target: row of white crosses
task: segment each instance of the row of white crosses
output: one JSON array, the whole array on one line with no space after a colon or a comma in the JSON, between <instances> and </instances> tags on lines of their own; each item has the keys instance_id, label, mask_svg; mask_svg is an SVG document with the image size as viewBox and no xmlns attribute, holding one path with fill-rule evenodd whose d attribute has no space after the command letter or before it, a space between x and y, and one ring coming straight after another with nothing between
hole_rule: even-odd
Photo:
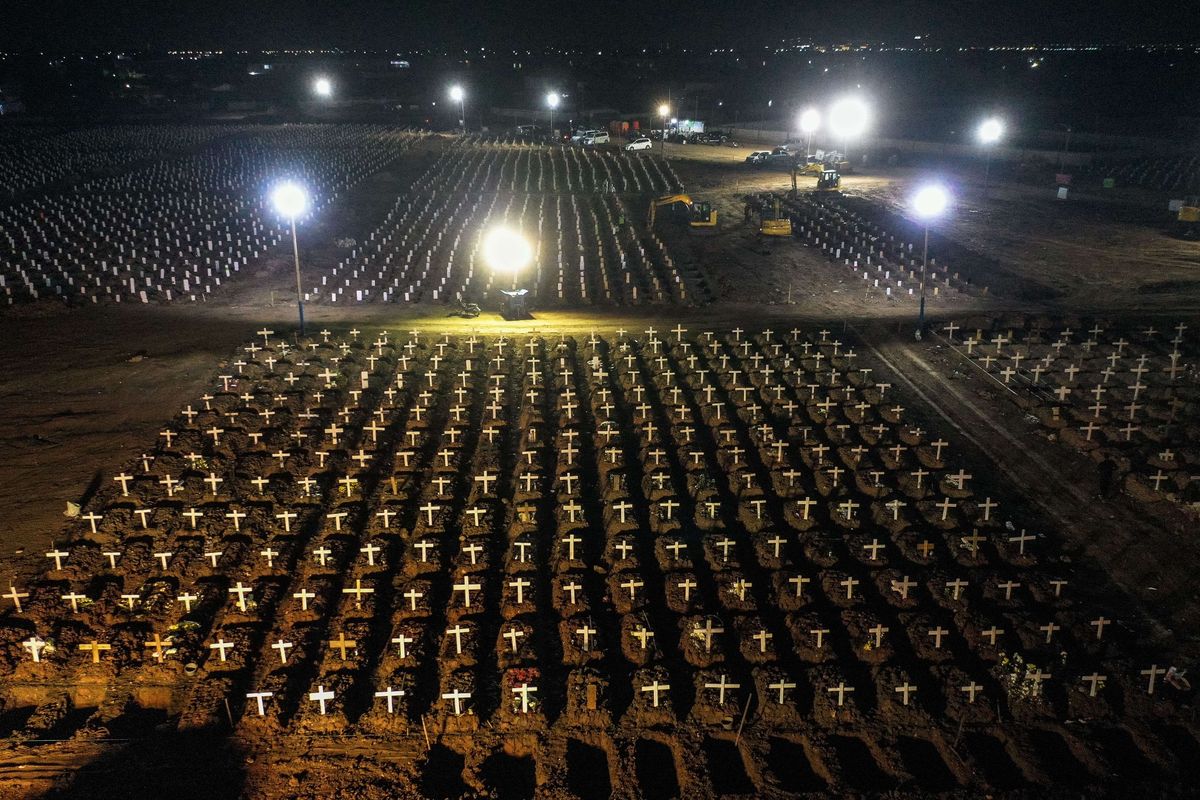
<instances>
[{"instance_id":1,"label":"row of white crosses","mask_svg":"<svg viewBox=\"0 0 1200 800\"><path fill-rule=\"evenodd\" d=\"M623 201L615 195L497 194L480 192L477 184L487 173L487 166L463 157L461 148L452 150L432 168L439 177L425 194L419 180L413 191L398 200L381 224L358 246L306 289L307 298L334 303L488 300L498 289L529 288L537 304L582 303L623 304L642 302L686 302L699 290L675 266L663 243L651 232L640 238ZM483 260L480 248L483 235L498 222L522 231L534 242L535 258L526 275L498 278Z\"/></svg>"},{"instance_id":2,"label":"row of white crosses","mask_svg":"<svg viewBox=\"0 0 1200 800\"><path fill-rule=\"evenodd\" d=\"M599 412L605 400L597 396L596 388L607 385L615 388L618 378L619 360L624 357L619 344L611 350L611 354L607 360L600 362L599 369L592 367L592 359L599 343L596 337L590 337L579 346L578 359L587 363L591 378L595 382L592 388L593 404ZM559 427L563 428L577 420L576 412L569 408L571 402L564 390L570 389L568 377L557 379L557 371L562 365L556 356L542 362L540 358L533 363L522 365L529 367L528 372L523 372L523 380L532 383L540 381L534 377L540 372L548 374L554 370L555 377L550 379L550 384L559 388L559 395L556 406L559 414ZM647 338L645 344L636 349L634 361L643 374L650 374L657 387L657 392L661 398L671 386L666 380L659 380L664 376L655 374L656 365L650 360L656 350L654 342L660 342L657 352L665 352L665 343L661 342L658 333L651 328L645 334ZM415 362L407 374L409 381L420 386L423 392L429 387L434 394L447 388L443 380L449 375L445 369L440 374L436 369L431 373L416 373L417 368ZM249 608L249 600L253 595L253 586L242 582L231 582L227 609L235 608L244 614ZM369 595L373 587L360 579L345 582L342 591L344 604L360 604L363 600L364 594ZM502 353L506 349L502 340L497 341L485 350L483 344L476 340L480 352L479 358L487 358L490 364L493 358L499 359L499 365L495 369L507 369L507 363ZM686 357L681 345L685 331L680 325L666 336L675 341L676 349L673 357L677 361ZM469 599L473 586L478 587L478 582L466 578L456 583L456 587L453 591L461 594L465 603L473 602ZM643 381L625 375L622 379L627 403L633 403L637 401L632 387L643 385ZM336 638L332 636L328 640L330 645L339 647L343 660L346 656L346 649L354 639L347 640L343 630ZM210 644L217 658L223 659L228 653L231 644L223 639L218 639ZM293 596L301 606L312 598L312 592L305 587L297 586ZM280 645L278 653L271 653L285 663L288 656L289 640L281 639L272 643ZM358 563L373 564L373 554L369 549L371 544L365 544L359 551ZM487 478L487 473L470 468L473 478L485 478L480 484L484 493L490 492L491 488ZM99 661L105 651L94 646L106 643L96 641L85 644L94 645L88 652L90 657ZM439 342L438 346L430 347L426 345L428 360L441 357L444 350ZM701 353L707 341L713 338L702 335L692 344L692 348ZM371 349L377 353L389 349L399 353L409 352L405 346L388 348L382 344ZM583 626L583 633L579 634L583 641L584 648L590 646L589 638L593 635L588 633L586 626ZM453 633L456 648L462 648L460 637L467 632L460 629L457 633ZM14 603L20 603L23 593L14 587L12 591ZM743 331L736 331L733 335L733 343L743 342ZM559 455L560 460L570 458L568 448L563 447ZM508 358L515 357L512 351L517 349L514 343L508 343ZM717 631L710 629L705 642L711 644L713 634L718 636ZM1103 624L1097 626L1096 635L1099 639L1103 634ZM158 653L163 652L153 646L151 639L145 645ZM640 436L649 437L649 432L643 428L638 432ZM462 379L452 380L449 385L456 388ZM737 356L739 360L752 358L749 354L741 354ZM271 332L265 330L261 333L268 342ZM782 353L774 357L777 362L786 358ZM474 353L475 345L463 343L469 349ZM95 520L85 518L84 522L90 526ZM645 412L639 411L634 407L635 414L645 416ZM624 332L618 334L618 342L624 338ZM315 559L319 556L314 549L311 557ZM58 559L66 557L61 550ZM1054 630L1047 632L1048 637L1053 636ZM501 398L508 402L512 402L512 398ZM56 561L56 569L63 565ZM332 375L324 380L335 380ZM606 378L600 372L609 372ZM156 636L155 640L162 642L160 638ZM706 364L709 356L705 354ZM189 602L195 602L194 596ZM651 439L644 440L649 444ZM451 628L462 628L457 625ZM826 349L832 348L831 343Z\"/></svg>"},{"instance_id":3,"label":"row of white crosses","mask_svg":"<svg viewBox=\"0 0 1200 800\"><path fill-rule=\"evenodd\" d=\"M123 175L93 179L70 188L0 210L0 288L20 288L23 298L7 293L10 302L49 295L73 301L141 302L203 299L281 241L282 227L262 196L262 187L286 174L303 181L314 197L314 213L354 184L382 168L417 139L419 135L380 126L300 126L295 129L247 129L188 156L157 161Z\"/></svg>"},{"instance_id":4,"label":"row of white crosses","mask_svg":"<svg viewBox=\"0 0 1200 800\"><path fill-rule=\"evenodd\" d=\"M1052 407L1046 424L1065 425L1079 440L1114 449L1134 460L1134 470L1155 493L1173 490L1195 479L1179 451L1196 446L1185 419L1188 397L1187 376L1195 367L1197 354L1186 323L1138 326L1127 330L1113 330L1098 322L1052 331L1035 322L1029 330L1004 329L986 333L980 328L969 330L952 322L945 325L942 332L977 363L1011 389L1025 390Z\"/></svg>"},{"instance_id":5,"label":"row of white crosses","mask_svg":"<svg viewBox=\"0 0 1200 800\"><path fill-rule=\"evenodd\" d=\"M787 199L784 206L799 218L798 235L812 246L820 246L826 257L854 272L869 293L879 291L886 297L902 294L913 295L920 287L920 251L918 242L901 239L831 198L800 197ZM954 288L962 290L965 285L956 273L952 274L940 268L935 257L930 257L927 279L932 297Z\"/></svg>"},{"instance_id":6,"label":"row of white crosses","mask_svg":"<svg viewBox=\"0 0 1200 800\"><path fill-rule=\"evenodd\" d=\"M542 193L550 194L604 192L661 194L681 191L683 186L668 163L644 154L598 148L562 147L471 138L459 141L440 158L418 182L418 186L453 181L457 174L466 175L475 192Z\"/></svg>"},{"instance_id":7,"label":"row of white crosses","mask_svg":"<svg viewBox=\"0 0 1200 800\"><path fill-rule=\"evenodd\" d=\"M268 570L283 566L275 563L286 548L278 549L267 543L258 548L242 548L246 557L258 559L259 567L265 566ZM219 545L203 553L193 552L193 558L202 558L206 568L236 570L238 564L226 558ZM284 507L268 515L268 524L281 526L281 533L288 534L301 515ZM241 612L248 611L248 599L253 589L239 581L229 589L230 599ZM236 506L232 506L228 512L217 517L223 517L236 533L248 518L261 523L261 518L240 512ZM108 569L125 571L124 562L125 551L110 547L101 553ZM152 553L159 569L166 570L174 557L176 561L183 556L173 552L168 544L165 549L161 547ZM193 591L182 591L177 599L181 614L189 614L202 597ZM198 517L203 517L194 508L182 514L169 516L184 517L188 522L176 522L183 535L195 529ZM130 482L134 477L123 471L113 479L120 486L116 496L122 502L130 496ZM105 516L90 510L81 517L87 528L87 534L96 534ZM323 388L333 399L337 396L331 387L342 377L326 369L318 378L323 384ZM61 572L70 556L68 551L55 548L48 557L54 561L54 572ZM90 599L73 592L68 592L63 600L70 603L73 613L78 613L81 601ZM339 530L346 514L339 511L332 511L325 516ZM151 513L137 515L142 529L149 529L149 524L158 522ZM139 595L135 593L120 596L129 611L133 611ZM215 497L221 479L214 477L215 473L210 472L206 483L212 487L211 492ZM378 351L387 342L385 334L374 341ZM167 483L167 492L171 491L169 475L162 480L152 483ZM395 395L394 391L390 386L385 392L385 398ZM148 465L150 456L144 455L139 462ZM259 333L267 338L273 332L265 330ZM285 352L278 352L280 360L289 357ZM342 345L337 352L347 353L349 349ZM264 360L275 361L275 355L266 355ZM321 335L328 342L329 332L324 330ZM250 371L252 365L248 364L238 369ZM263 350L252 344L247 350ZM352 331L351 335L357 337L359 331ZM257 492L262 497L262 486ZM287 349L281 344L279 351ZM154 509L141 509L150 512Z\"/></svg>"},{"instance_id":8,"label":"row of white crosses","mask_svg":"<svg viewBox=\"0 0 1200 800\"><path fill-rule=\"evenodd\" d=\"M1200 192L1200 159L1192 154L1170 157L1142 157L1115 164L1099 163L1090 170L1105 178L1114 178L1117 186L1123 187L1132 185L1154 190L1159 193L1169 192L1171 197L1182 197Z\"/></svg>"},{"instance_id":9,"label":"row of white crosses","mask_svg":"<svg viewBox=\"0 0 1200 800\"><path fill-rule=\"evenodd\" d=\"M251 127L244 125L205 125L165 124L161 125L114 125L61 132L27 131L25 136L13 136L0 146L0 194L14 194L55 182L68 175L88 175L101 170L115 172L133 163L201 146L215 139L246 133Z\"/></svg>"}]
</instances>

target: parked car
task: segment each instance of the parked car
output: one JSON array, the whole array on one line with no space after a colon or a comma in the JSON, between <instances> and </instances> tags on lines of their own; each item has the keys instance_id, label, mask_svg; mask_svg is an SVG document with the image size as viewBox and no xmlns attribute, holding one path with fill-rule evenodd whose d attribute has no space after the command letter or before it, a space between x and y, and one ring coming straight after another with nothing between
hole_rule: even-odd
<instances>
[{"instance_id":1,"label":"parked car","mask_svg":"<svg viewBox=\"0 0 1200 800\"><path fill-rule=\"evenodd\" d=\"M589 132L580 142L585 146L593 146L599 144L607 144L610 140L609 134L606 131L597 130Z\"/></svg>"},{"instance_id":2,"label":"parked car","mask_svg":"<svg viewBox=\"0 0 1200 800\"><path fill-rule=\"evenodd\" d=\"M761 150L752 152L745 158L745 163L752 165L759 166L764 165L771 155L770 151Z\"/></svg>"},{"instance_id":3,"label":"parked car","mask_svg":"<svg viewBox=\"0 0 1200 800\"><path fill-rule=\"evenodd\" d=\"M624 148L627 151L651 150L653 146L653 142L648 137L639 137L626 144Z\"/></svg>"},{"instance_id":4,"label":"parked car","mask_svg":"<svg viewBox=\"0 0 1200 800\"><path fill-rule=\"evenodd\" d=\"M725 132L719 131L708 131L696 135L694 141L699 144L717 146L725 144L729 137Z\"/></svg>"}]
</instances>

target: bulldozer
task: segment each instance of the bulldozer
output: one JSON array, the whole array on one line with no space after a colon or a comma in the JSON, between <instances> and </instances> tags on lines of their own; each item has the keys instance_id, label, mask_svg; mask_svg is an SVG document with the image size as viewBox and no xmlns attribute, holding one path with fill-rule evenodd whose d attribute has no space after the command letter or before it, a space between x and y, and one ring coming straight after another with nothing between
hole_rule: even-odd
<instances>
[{"instance_id":1,"label":"bulldozer","mask_svg":"<svg viewBox=\"0 0 1200 800\"><path fill-rule=\"evenodd\" d=\"M746 199L747 219L752 213L758 217L758 234L762 236L779 237L789 237L793 234L792 221L782 209L781 198L773 193L768 195L749 195Z\"/></svg>"},{"instance_id":2,"label":"bulldozer","mask_svg":"<svg viewBox=\"0 0 1200 800\"><path fill-rule=\"evenodd\" d=\"M1181 238L1192 240L1200 240L1200 196L1189 196L1184 198L1183 202L1177 213L1174 229L1174 234Z\"/></svg>"},{"instance_id":3,"label":"bulldozer","mask_svg":"<svg viewBox=\"0 0 1200 800\"><path fill-rule=\"evenodd\" d=\"M686 194L674 194L656 198L651 201L649 211L648 227L654 227L658 207L667 207L679 204L684 206L687 214L689 227L693 229L714 229L717 224L717 213L709 202L695 202Z\"/></svg>"}]
</instances>

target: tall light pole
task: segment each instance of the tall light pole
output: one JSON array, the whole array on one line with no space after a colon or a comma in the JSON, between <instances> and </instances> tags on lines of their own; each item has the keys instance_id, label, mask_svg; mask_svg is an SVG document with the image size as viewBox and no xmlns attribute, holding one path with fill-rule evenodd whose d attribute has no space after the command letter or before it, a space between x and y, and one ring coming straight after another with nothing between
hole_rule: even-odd
<instances>
[{"instance_id":1,"label":"tall light pole","mask_svg":"<svg viewBox=\"0 0 1200 800\"><path fill-rule=\"evenodd\" d=\"M1065 157L1069 151L1069 147L1072 130L1071 126L1063 124L1056 126L1065 129L1065 136L1063 148L1059 157L1059 167L1060 173L1065 167Z\"/></svg>"},{"instance_id":2,"label":"tall light pole","mask_svg":"<svg viewBox=\"0 0 1200 800\"><path fill-rule=\"evenodd\" d=\"M919 340L922 336L925 322L926 290L926 276L928 261L929 228L932 221L940 216L945 210L949 201L949 196L945 188L937 184L930 184L919 189L912 199L911 206L916 215L924 222L924 249L920 285L920 301L918 325L916 335Z\"/></svg>"},{"instance_id":3,"label":"tall light pole","mask_svg":"<svg viewBox=\"0 0 1200 800\"><path fill-rule=\"evenodd\" d=\"M986 152L985 165L985 174L983 191L985 197L987 193L990 173L990 162L995 144L1000 140L1004 132L1003 122L997 118L988 118L981 123L977 130L977 138L980 144L984 147Z\"/></svg>"},{"instance_id":4,"label":"tall light pole","mask_svg":"<svg viewBox=\"0 0 1200 800\"><path fill-rule=\"evenodd\" d=\"M460 114L463 134L465 135L466 131L465 110L465 91L462 86L456 84L450 88L449 93L451 100L460 103Z\"/></svg>"},{"instance_id":5,"label":"tall light pole","mask_svg":"<svg viewBox=\"0 0 1200 800\"><path fill-rule=\"evenodd\" d=\"M820 127L821 119L820 112L814 108L808 108L800 115L799 122L801 131L807 136L806 153L806 158L812 155L812 141L814 132Z\"/></svg>"},{"instance_id":6,"label":"tall light pole","mask_svg":"<svg viewBox=\"0 0 1200 800\"><path fill-rule=\"evenodd\" d=\"M299 323L299 333L302 338L305 334L304 309L299 257L296 220L308 208L308 195L304 188L296 183L289 181L276 185L271 194L271 200L277 212L289 219L292 233Z\"/></svg>"},{"instance_id":7,"label":"tall light pole","mask_svg":"<svg viewBox=\"0 0 1200 800\"><path fill-rule=\"evenodd\" d=\"M669 104L659 104L658 113L662 120L661 138L662 146L662 157L666 160L667 130L667 122L670 112Z\"/></svg>"},{"instance_id":8,"label":"tall light pole","mask_svg":"<svg viewBox=\"0 0 1200 800\"><path fill-rule=\"evenodd\" d=\"M554 115L556 110L560 103L560 97L559 92L555 91L547 94L546 99L546 103L550 111L550 131L552 138L555 134L554 123Z\"/></svg>"},{"instance_id":9,"label":"tall light pole","mask_svg":"<svg viewBox=\"0 0 1200 800\"><path fill-rule=\"evenodd\" d=\"M867 129L870 119L870 111L864 100L852 96L841 99L834 103L829 112L829 126L832 133L843 145L843 158L848 161L848 145L850 140L860 137Z\"/></svg>"}]
</instances>

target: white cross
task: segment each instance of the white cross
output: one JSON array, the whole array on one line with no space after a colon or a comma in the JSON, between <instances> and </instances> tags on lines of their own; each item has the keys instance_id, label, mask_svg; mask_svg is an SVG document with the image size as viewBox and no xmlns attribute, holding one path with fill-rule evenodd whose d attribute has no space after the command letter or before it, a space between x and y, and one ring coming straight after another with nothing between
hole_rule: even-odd
<instances>
[{"instance_id":1,"label":"white cross","mask_svg":"<svg viewBox=\"0 0 1200 800\"><path fill-rule=\"evenodd\" d=\"M462 712L462 701L470 699L472 693L455 690L456 691L441 694L442 699L451 700L454 706L454 712L455 716L461 716Z\"/></svg>"},{"instance_id":2,"label":"white cross","mask_svg":"<svg viewBox=\"0 0 1200 800\"><path fill-rule=\"evenodd\" d=\"M523 683L520 687L514 687L510 690L515 694L519 694L521 698L521 713L528 713L529 709L529 695L537 691L537 687L528 685L527 683Z\"/></svg>"},{"instance_id":3,"label":"white cross","mask_svg":"<svg viewBox=\"0 0 1200 800\"><path fill-rule=\"evenodd\" d=\"M786 691L796 688L797 684L792 682L782 681L782 680L775 683L769 684L767 688L769 689L778 691L778 698L777 703L781 705L784 704Z\"/></svg>"},{"instance_id":4,"label":"white cross","mask_svg":"<svg viewBox=\"0 0 1200 800\"><path fill-rule=\"evenodd\" d=\"M260 717L265 715L264 699L265 699L273 696L273 692L267 692L251 692L246 695L247 699L254 699L257 703L257 712Z\"/></svg>"},{"instance_id":5,"label":"white cross","mask_svg":"<svg viewBox=\"0 0 1200 800\"><path fill-rule=\"evenodd\" d=\"M413 638L403 634L399 634L399 635L391 639L391 643L395 644L398 646L400 658L407 658L407 645L413 643L414 639Z\"/></svg>"},{"instance_id":6,"label":"white cross","mask_svg":"<svg viewBox=\"0 0 1200 800\"><path fill-rule=\"evenodd\" d=\"M70 554L66 552L58 550L53 550L45 554L46 557L54 559L55 563L55 570L62 570L62 559L67 558Z\"/></svg>"},{"instance_id":7,"label":"white cross","mask_svg":"<svg viewBox=\"0 0 1200 800\"><path fill-rule=\"evenodd\" d=\"M719 704L722 705L725 703L725 695L727 690L741 689L741 685L734 683L732 684L727 682L727 675L721 674L719 683L705 683L703 688L710 689L717 689L719 692Z\"/></svg>"},{"instance_id":8,"label":"white cross","mask_svg":"<svg viewBox=\"0 0 1200 800\"><path fill-rule=\"evenodd\" d=\"M1155 686L1157 677L1166 673L1166 668L1159 667L1153 663L1148 669L1140 671L1140 674L1149 678L1147 689L1147 694L1153 695L1155 691Z\"/></svg>"},{"instance_id":9,"label":"white cross","mask_svg":"<svg viewBox=\"0 0 1200 800\"><path fill-rule=\"evenodd\" d=\"M463 592L465 607L470 608L471 604L471 592L481 589L481 584L472 583L469 577L465 577L462 583L457 584L452 587L454 591L459 591Z\"/></svg>"},{"instance_id":10,"label":"white cross","mask_svg":"<svg viewBox=\"0 0 1200 800\"><path fill-rule=\"evenodd\" d=\"M46 642L42 640L35 634L21 644L31 652L33 662L37 663L41 661L40 654L41 650L46 646Z\"/></svg>"},{"instance_id":11,"label":"white cross","mask_svg":"<svg viewBox=\"0 0 1200 800\"><path fill-rule=\"evenodd\" d=\"M670 684L661 684L657 679L651 684L640 687L642 692L652 693L652 704L655 708L659 707L660 697L660 693L670 691Z\"/></svg>"},{"instance_id":12,"label":"white cross","mask_svg":"<svg viewBox=\"0 0 1200 800\"><path fill-rule=\"evenodd\" d=\"M854 692L855 688L847 686L843 682L835 687L831 687L827 689L827 693L836 693L838 696L837 707L842 707L844 703L845 694Z\"/></svg>"},{"instance_id":13,"label":"white cross","mask_svg":"<svg viewBox=\"0 0 1200 800\"><path fill-rule=\"evenodd\" d=\"M394 703L395 699L405 696L406 693L402 690L394 689L389 685L385 691L374 692L374 697L379 698L386 698L388 713L393 715L395 712Z\"/></svg>"},{"instance_id":14,"label":"white cross","mask_svg":"<svg viewBox=\"0 0 1200 800\"><path fill-rule=\"evenodd\" d=\"M218 640L214 643L209 645L210 649L217 650L221 662L225 662L227 658L226 650L233 647L234 643L225 641L223 638Z\"/></svg>"},{"instance_id":15,"label":"white cross","mask_svg":"<svg viewBox=\"0 0 1200 800\"><path fill-rule=\"evenodd\" d=\"M246 593L252 593L253 589L243 585L240 580L235 587L232 587L227 591L231 594L237 593L238 597L237 604L240 611L247 612L247 607L245 597Z\"/></svg>"},{"instance_id":16,"label":"white cross","mask_svg":"<svg viewBox=\"0 0 1200 800\"><path fill-rule=\"evenodd\" d=\"M276 649L279 653L281 664L287 664L287 654L290 649L294 647L293 643L280 639L271 645L271 649Z\"/></svg>"},{"instance_id":17,"label":"white cross","mask_svg":"<svg viewBox=\"0 0 1200 800\"><path fill-rule=\"evenodd\" d=\"M2 596L13 601L16 612L20 613L22 610L21 600L30 596L28 592L24 593L19 593L15 587L10 584L10 592Z\"/></svg>"},{"instance_id":18,"label":"white cross","mask_svg":"<svg viewBox=\"0 0 1200 800\"><path fill-rule=\"evenodd\" d=\"M335 693L330 690L326 690L323 685L319 685L317 692L310 692L308 696L309 700L317 702L320 707L320 715L326 715L326 702L335 699Z\"/></svg>"},{"instance_id":19,"label":"white cross","mask_svg":"<svg viewBox=\"0 0 1200 800\"><path fill-rule=\"evenodd\" d=\"M508 582L509 587L516 589L516 600L517 604L523 603L523 590L532 584L529 580L523 578L519 578L516 580Z\"/></svg>"}]
</instances>

